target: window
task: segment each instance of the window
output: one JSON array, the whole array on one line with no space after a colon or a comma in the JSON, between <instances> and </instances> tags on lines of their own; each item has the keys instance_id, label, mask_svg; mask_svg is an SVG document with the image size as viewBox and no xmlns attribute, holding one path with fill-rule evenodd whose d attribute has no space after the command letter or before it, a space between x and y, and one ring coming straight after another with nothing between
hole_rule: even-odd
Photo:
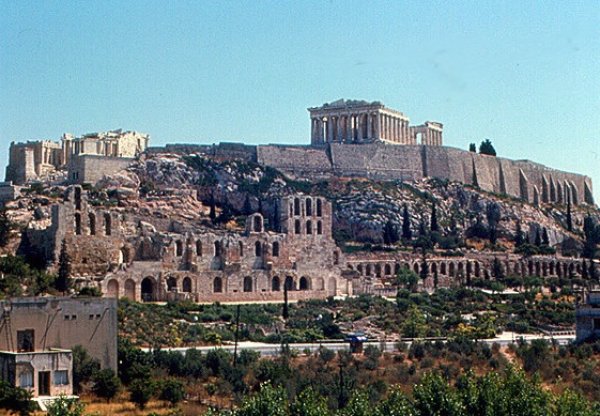
<instances>
[{"instance_id":1,"label":"window","mask_svg":"<svg viewBox=\"0 0 600 416\"><path fill-rule=\"evenodd\" d=\"M214 244L214 255L215 257L219 257L221 254L221 248L220 243L219 241L215 241Z\"/></svg>"},{"instance_id":2,"label":"window","mask_svg":"<svg viewBox=\"0 0 600 416\"><path fill-rule=\"evenodd\" d=\"M82 231L81 230L81 214L77 213L76 215L75 213L75 234L77 235L81 235Z\"/></svg>"},{"instance_id":3,"label":"window","mask_svg":"<svg viewBox=\"0 0 600 416\"><path fill-rule=\"evenodd\" d=\"M213 292L216 293L221 293L223 289L222 284L222 280L220 277L216 277L213 282Z\"/></svg>"},{"instance_id":4,"label":"window","mask_svg":"<svg viewBox=\"0 0 600 416\"><path fill-rule=\"evenodd\" d=\"M237 244L239 244L239 253L240 257L243 257L244 255L244 246L242 241L241 241Z\"/></svg>"},{"instance_id":5,"label":"window","mask_svg":"<svg viewBox=\"0 0 600 416\"><path fill-rule=\"evenodd\" d=\"M317 215L319 217L323 216L322 215L322 204L321 199L317 199L316 201Z\"/></svg>"},{"instance_id":6,"label":"window","mask_svg":"<svg viewBox=\"0 0 600 416\"><path fill-rule=\"evenodd\" d=\"M68 375L68 370L56 370L58 371L54 371L53 378L53 384L56 385L67 385L69 384Z\"/></svg>"},{"instance_id":7,"label":"window","mask_svg":"<svg viewBox=\"0 0 600 416\"><path fill-rule=\"evenodd\" d=\"M322 223L323 222L319 221L317 223L317 233L318 235L322 235Z\"/></svg>"},{"instance_id":8,"label":"window","mask_svg":"<svg viewBox=\"0 0 600 416\"><path fill-rule=\"evenodd\" d=\"M196 255L198 256L202 256L202 245L201 241L197 241L196 244Z\"/></svg>"},{"instance_id":9,"label":"window","mask_svg":"<svg viewBox=\"0 0 600 416\"><path fill-rule=\"evenodd\" d=\"M258 241L256 242L255 243L255 255L256 257L260 257L262 254L262 246L260 242Z\"/></svg>"},{"instance_id":10,"label":"window","mask_svg":"<svg viewBox=\"0 0 600 416\"><path fill-rule=\"evenodd\" d=\"M34 338L34 330L32 329L17 331L17 352L33 352L35 347Z\"/></svg>"},{"instance_id":11,"label":"window","mask_svg":"<svg viewBox=\"0 0 600 416\"><path fill-rule=\"evenodd\" d=\"M182 256L183 252L183 243L181 241L177 241L176 244L176 256Z\"/></svg>"},{"instance_id":12,"label":"window","mask_svg":"<svg viewBox=\"0 0 600 416\"><path fill-rule=\"evenodd\" d=\"M246 292L252 292L253 288L253 284L252 279L250 276L246 276L244 279L243 284L243 291Z\"/></svg>"},{"instance_id":13,"label":"window","mask_svg":"<svg viewBox=\"0 0 600 416\"><path fill-rule=\"evenodd\" d=\"M33 386L33 371L30 369L24 369L19 375L19 387L24 388L32 388Z\"/></svg>"},{"instance_id":14,"label":"window","mask_svg":"<svg viewBox=\"0 0 600 416\"><path fill-rule=\"evenodd\" d=\"M306 206L306 215L308 216L312 216L312 202L311 198L307 198L305 202Z\"/></svg>"},{"instance_id":15,"label":"window","mask_svg":"<svg viewBox=\"0 0 600 416\"><path fill-rule=\"evenodd\" d=\"M312 234L312 223L310 220L306 222L306 234L308 235Z\"/></svg>"},{"instance_id":16,"label":"window","mask_svg":"<svg viewBox=\"0 0 600 416\"><path fill-rule=\"evenodd\" d=\"M294 215L296 215L296 216L300 215L300 202L299 198L295 198L294 201Z\"/></svg>"},{"instance_id":17,"label":"window","mask_svg":"<svg viewBox=\"0 0 600 416\"><path fill-rule=\"evenodd\" d=\"M274 242L272 248L272 256L274 257L278 257L279 255L279 248L280 250L279 242Z\"/></svg>"},{"instance_id":18,"label":"window","mask_svg":"<svg viewBox=\"0 0 600 416\"><path fill-rule=\"evenodd\" d=\"M300 220L295 220L295 234L301 234L301 225Z\"/></svg>"},{"instance_id":19,"label":"window","mask_svg":"<svg viewBox=\"0 0 600 416\"><path fill-rule=\"evenodd\" d=\"M95 214L91 213L89 213L89 219L90 235L95 235L96 233L96 219Z\"/></svg>"}]
</instances>

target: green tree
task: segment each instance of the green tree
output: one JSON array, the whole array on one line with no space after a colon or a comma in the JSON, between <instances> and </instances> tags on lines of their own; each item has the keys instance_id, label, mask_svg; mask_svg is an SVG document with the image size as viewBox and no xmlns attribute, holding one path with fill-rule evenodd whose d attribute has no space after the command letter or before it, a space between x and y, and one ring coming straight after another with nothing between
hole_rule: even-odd
<instances>
[{"instance_id":1,"label":"green tree","mask_svg":"<svg viewBox=\"0 0 600 416\"><path fill-rule=\"evenodd\" d=\"M325 416L330 414L327 404L324 398L315 393L315 392L310 386L302 391L290 405L289 416Z\"/></svg>"},{"instance_id":2,"label":"green tree","mask_svg":"<svg viewBox=\"0 0 600 416\"><path fill-rule=\"evenodd\" d=\"M156 387L155 383L151 380L145 379L136 379L130 384L128 389L130 394L130 398L131 402L135 403L138 408L142 410L145 409L146 405L154 395L156 391Z\"/></svg>"},{"instance_id":3,"label":"green tree","mask_svg":"<svg viewBox=\"0 0 600 416\"><path fill-rule=\"evenodd\" d=\"M572 215L571 202L569 197L567 200L567 203L566 222L568 232L569 231L573 231Z\"/></svg>"},{"instance_id":4,"label":"green tree","mask_svg":"<svg viewBox=\"0 0 600 416\"><path fill-rule=\"evenodd\" d=\"M411 402L398 386L395 386L388 395L386 399L379 403L373 416L418 416L416 410Z\"/></svg>"},{"instance_id":5,"label":"green tree","mask_svg":"<svg viewBox=\"0 0 600 416\"><path fill-rule=\"evenodd\" d=\"M549 238L548 233L546 228L544 226L542 233L542 245L545 246L549 246Z\"/></svg>"},{"instance_id":6,"label":"green tree","mask_svg":"<svg viewBox=\"0 0 600 416\"><path fill-rule=\"evenodd\" d=\"M396 244L399 240L400 238L398 234L398 231L394 223L390 220L388 220L385 224L383 228L383 238L384 244L389 245Z\"/></svg>"},{"instance_id":7,"label":"green tree","mask_svg":"<svg viewBox=\"0 0 600 416\"><path fill-rule=\"evenodd\" d=\"M396 279L397 284L401 285L413 292L416 292L419 279L419 276L412 270L404 267L399 270L397 274Z\"/></svg>"},{"instance_id":8,"label":"green tree","mask_svg":"<svg viewBox=\"0 0 600 416\"><path fill-rule=\"evenodd\" d=\"M209 203L210 209L209 214L209 218L210 218L212 223L216 223L217 218L216 209L216 205L215 201L214 194L211 194L210 202Z\"/></svg>"},{"instance_id":9,"label":"green tree","mask_svg":"<svg viewBox=\"0 0 600 416\"><path fill-rule=\"evenodd\" d=\"M84 404L80 402L78 398L68 398L62 395L47 405L47 416L82 416L85 409Z\"/></svg>"},{"instance_id":10,"label":"green tree","mask_svg":"<svg viewBox=\"0 0 600 416\"><path fill-rule=\"evenodd\" d=\"M247 216L252 214L253 212L252 205L251 203L249 194L246 194L246 196L243 207L242 211L243 215L245 215Z\"/></svg>"},{"instance_id":11,"label":"green tree","mask_svg":"<svg viewBox=\"0 0 600 416\"><path fill-rule=\"evenodd\" d=\"M476 145L475 143L470 143L469 146L469 152L477 153L475 152L477 152Z\"/></svg>"},{"instance_id":12,"label":"green tree","mask_svg":"<svg viewBox=\"0 0 600 416\"><path fill-rule=\"evenodd\" d=\"M515 247L518 248L522 246L525 242L525 240L520 221L518 221L516 225L516 229L515 238L514 243L515 241Z\"/></svg>"},{"instance_id":13,"label":"green tree","mask_svg":"<svg viewBox=\"0 0 600 416\"><path fill-rule=\"evenodd\" d=\"M596 416L599 415L592 410L589 403L579 394L568 389L554 399L552 415L555 416Z\"/></svg>"},{"instance_id":14,"label":"green tree","mask_svg":"<svg viewBox=\"0 0 600 416\"><path fill-rule=\"evenodd\" d=\"M92 377L93 386L92 389L93 393L97 396L103 398L108 402L115 397L119 390L121 385L119 378L115 374L112 369L106 368L95 373Z\"/></svg>"},{"instance_id":15,"label":"green tree","mask_svg":"<svg viewBox=\"0 0 600 416\"><path fill-rule=\"evenodd\" d=\"M9 240L11 231L13 226L7 214L6 209L2 208L0 211L0 247L6 246Z\"/></svg>"},{"instance_id":16,"label":"green tree","mask_svg":"<svg viewBox=\"0 0 600 416\"><path fill-rule=\"evenodd\" d=\"M173 406L183 400L185 396L185 391L183 382L179 380L173 378L169 378L161 383L159 399L169 402Z\"/></svg>"},{"instance_id":17,"label":"green tree","mask_svg":"<svg viewBox=\"0 0 600 416\"><path fill-rule=\"evenodd\" d=\"M78 394L81 390L81 384L90 381L92 377L100 368L98 360L92 358L82 346L77 345L72 348L73 364L73 381L74 393Z\"/></svg>"},{"instance_id":18,"label":"green tree","mask_svg":"<svg viewBox=\"0 0 600 416\"><path fill-rule=\"evenodd\" d=\"M439 231L439 227L437 219L437 215L436 204L435 201L432 205L430 223L430 228L431 232L435 232Z\"/></svg>"},{"instance_id":19,"label":"green tree","mask_svg":"<svg viewBox=\"0 0 600 416\"><path fill-rule=\"evenodd\" d=\"M260 391L256 394L245 399L239 409L235 412L235 416L287 416L288 403L285 391L282 387L273 387L267 384L261 384Z\"/></svg>"},{"instance_id":20,"label":"green tree","mask_svg":"<svg viewBox=\"0 0 600 416\"><path fill-rule=\"evenodd\" d=\"M428 373L422 378L420 383L414 386L413 393L415 403L415 407L421 416L466 416L465 408L459 396L440 375L432 373Z\"/></svg>"},{"instance_id":21,"label":"green tree","mask_svg":"<svg viewBox=\"0 0 600 416\"><path fill-rule=\"evenodd\" d=\"M424 336L427 328L426 323L426 319L422 311L416 305L412 304L409 308L406 318L402 326L402 333L404 337L413 338L420 338Z\"/></svg>"},{"instance_id":22,"label":"green tree","mask_svg":"<svg viewBox=\"0 0 600 416\"><path fill-rule=\"evenodd\" d=\"M541 234L539 228L537 228L536 231L535 238L534 242L536 247L540 247L542 244Z\"/></svg>"},{"instance_id":23,"label":"green tree","mask_svg":"<svg viewBox=\"0 0 600 416\"><path fill-rule=\"evenodd\" d=\"M493 146L490 139L486 139L481 142L481 143L479 147L479 153L487 155L496 156L496 151Z\"/></svg>"},{"instance_id":24,"label":"green tree","mask_svg":"<svg viewBox=\"0 0 600 416\"><path fill-rule=\"evenodd\" d=\"M32 397L29 391L16 387L3 380L0 380L0 409L5 409L17 414L20 416L28 416L35 410L36 406L31 400Z\"/></svg>"},{"instance_id":25,"label":"green tree","mask_svg":"<svg viewBox=\"0 0 600 416\"><path fill-rule=\"evenodd\" d=\"M57 278L55 284L57 290L61 292L66 293L69 289L71 285L71 260L67 250L66 243L65 239L63 239L61 244L61 248L59 256L59 266Z\"/></svg>"},{"instance_id":26,"label":"green tree","mask_svg":"<svg viewBox=\"0 0 600 416\"><path fill-rule=\"evenodd\" d=\"M410 218L407 204L404 204L403 209L403 213L402 218L403 216L402 229L402 239L406 242L410 242L412 239L412 233L410 221Z\"/></svg>"},{"instance_id":27,"label":"green tree","mask_svg":"<svg viewBox=\"0 0 600 416\"><path fill-rule=\"evenodd\" d=\"M344 409L339 412L340 416L373 416L373 407L369 400L368 394L363 390L355 390L353 393L351 398Z\"/></svg>"}]
</instances>

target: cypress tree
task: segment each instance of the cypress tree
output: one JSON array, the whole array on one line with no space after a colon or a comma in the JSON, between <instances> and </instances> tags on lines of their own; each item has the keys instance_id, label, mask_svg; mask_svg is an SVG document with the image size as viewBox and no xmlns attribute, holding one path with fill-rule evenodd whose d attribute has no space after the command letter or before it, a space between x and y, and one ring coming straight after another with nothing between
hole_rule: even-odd
<instances>
[{"instance_id":1,"label":"cypress tree","mask_svg":"<svg viewBox=\"0 0 600 416\"><path fill-rule=\"evenodd\" d=\"M384 244L389 245L397 243L399 240L398 232L396 228L396 227L391 220L388 220L384 226L383 231L383 238Z\"/></svg>"},{"instance_id":2,"label":"cypress tree","mask_svg":"<svg viewBox=\"0 0 600 416\"><path fill-rule=\"evenodd\" d=\"M250 197L247 193L246 196L243 207L242 212L242 214L247 216L252 214L253 213Z\"/></svg>"},{"instance_id":3,"label":"cypress tree","mask_svg":"<svg viewBox=\"0 0 600 416\"><path fill-rule=\"evenodd\" d=\"M432 206L431 216L430 223L430 228L432 232L436 232L439 231L439 226L437 220L436 203L434 202Z\"/></svg>"},{"instance_id":4,"label":"cypress tree","mask_svg":"<svg viewBox=\"0 0 600 416\"><path fill-rule=\"evenodd\" d=\"M571 205L570 198L568 198L567 201L567 206L566 221L567 229L568 231L572 231L572 220Z\"/></svg>"},{"instance_id":5,"label":"cypress tree","mask_svg":"<svg viewBox=\"0 0 600 416\"><path fill-rule=\"evenodd\" d=\"M547 230L548 229L544 228L542 234L542 245L547 246L549 246L549 239L548 235Z\"/></svg>"},{"instance_id":6,"label":"cypress tree","mask_svg":"<svg viewBox=\"0 0 600 416\"><path fill-rule=\"evenodd\" d=\"M59 265L58 274L55 285L56 289L61 292L66 293L69 289L71 285L70 277L71 273L71 260L66 247L66 242L63 238L62 242L59 257Z\"/></svg>"},{"instance_id":7,"label":"cypress tree","mask_svg":"<svg viewBox=\"0 0 600 416\"><path fill-rule=\"evenodd\" d=\"M515 247L521 247L524 243L525 242L523 233L520 221L518 222L517 222L515 238Z\"/></svg>"},{"instance_id":8,"label":"cypress tree","mask_svg":"<svg viewBox=\"0 0 600 416\"><path fill-rule=\"evenodd\" d=\"M412 241L412 233L410 223L410 219L407 204L404 204L403 211L402 235L402 239L403 239L408 242Z\"/></svg>"},{"instance_id":9,"label":"cypress tree","mask_svg":"<svg viewBox=\"0 0 600 416\"><path fill-rule=\"evenodd\" d=\"M8 242L10 235L12 225L8 217L5 209L1 209L0 212L0 247L5 247Z\"/></svg>"},{"instance_id":10,"label":"cypress tree","mask_svg":"<svg viewBox=\"0 0 600 416\"><path fill-rule=\"evenodd\" d=\"M210 205L210 211L209 216L212 222L215 223L216 221L217 216L216 213L216 208L214 194L211 194Z\"/></svg>"},{"instance_id":11,"label":"cypress tree","mask_svg":"<svg viewBox=\"0 0 600 416\"><path fill-rule=\"evenodd\" d=\"M469 151L475 153L477 152L476 145L475 143L470 143L469 146Z\"/></svg>"}]
</instances>

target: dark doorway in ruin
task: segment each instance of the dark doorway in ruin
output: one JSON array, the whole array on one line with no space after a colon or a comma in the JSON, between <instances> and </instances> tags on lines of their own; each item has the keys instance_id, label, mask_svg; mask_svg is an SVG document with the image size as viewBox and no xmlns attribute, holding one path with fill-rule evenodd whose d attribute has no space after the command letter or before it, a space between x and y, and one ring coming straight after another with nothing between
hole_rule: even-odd
<instances>
[{"instance_id":1,"label":"dark doorway in ruin","mask_svg":"<svg viewBox=\"0 0 600 416\"><path fill-rule=\"evenodd\" d=\"M151 277L147 277L142 280L141 285L141 296L143 301L146 302L155 301L155 290L154 285L155 287L154 281Z\"/></svg>"},{"instance_id":2,"label":"dark doorway in ruin","mask_svg":"<svg viewBox=\"0 0 600 416\"><path fill-rule=\"evenodd\" d=\"M183 292L190 293L192 292L192 282L190 278L189 277L185 277L182 284Z\"/></svg>"},{"instance_id":3,"label":"dark doorway in ruin","mask_svg":"<svg viewBox=\"0 0 600 416\"><path fill-rule=\"evenodd\" d=\"M309 282L307 278L305 277L301 277L299 283L299 290L309 290Z\"/></svg>"},{"instance_id":4,"label":"dark doorway in ruin","mask_svg":"<svg viewBox=\"0 0 600 416\"><path fill-rule=\"evenodd\" d=\"M246 276L244 279L243 284L243 291L246 292L252 292L253 286L252 278L250 276Z\"/></svg>"},{"instance_id":5,"label":"dark doorway in ruin","mask_svg":"<svg viewBox=\"0 0 600 416\"><path fill-rule=\"evenodd\" d=\"M213 292L216 293L222 293L223 289L222 280L220 277L216 277L213 282Z\"/></svg>"},{"instance_id":6,"label":"dark doorway in ruin","mask_svg":"<svg viewBox=\"0 0 600 416\"><path fill-rule=\"evenodd\" d=\"M274 276L272 279L272 291L280 291L280 280L278 276Z\"/></svg>"},{"instance_id":7,"label":"dark doorway in ruin","mask_svg":"<svg viewBox=\"0 0 600 416\"><path fill-rule=\"evenodd\" d=\"M285 288L289 291L295 290L294 285L294 281L292 277L291 276L287 276L285 280Z\"/></svg>"}]
</instances>

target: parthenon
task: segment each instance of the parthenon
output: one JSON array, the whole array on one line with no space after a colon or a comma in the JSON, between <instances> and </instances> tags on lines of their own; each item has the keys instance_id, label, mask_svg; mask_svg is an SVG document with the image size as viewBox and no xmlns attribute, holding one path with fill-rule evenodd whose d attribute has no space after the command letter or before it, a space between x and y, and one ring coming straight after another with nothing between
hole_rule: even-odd
<instances>
[{"instance_id":1,"label":"parthenon","mask_svg":"<svg viewBox=\"0 0 600 416\"><path fill-rule=\"evenodd\" d=\"M316 146L321 146L327 143L363 143L382 142L405 145L414 145L418 144L434 146L441 146L443 127L441 123L428 121L418 126L410 126L408 117L401 112L384 106L381 102L370 102L359 100L347 100L342 99L319 107L309 108L311 120L311 145Z\"/></svg>"}]
</instances>

